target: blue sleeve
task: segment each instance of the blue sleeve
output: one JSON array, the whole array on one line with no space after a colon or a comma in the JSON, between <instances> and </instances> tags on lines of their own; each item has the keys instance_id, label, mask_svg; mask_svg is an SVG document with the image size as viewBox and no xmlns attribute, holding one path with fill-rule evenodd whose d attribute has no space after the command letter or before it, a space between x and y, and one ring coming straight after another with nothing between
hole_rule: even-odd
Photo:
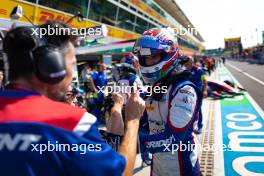
<instances>
[{"instance_id":1,"label":"blue sleeve","mask_svg":"<svg viewBox=\"0 0 264 176\"><path fill-rule=\"evenodd\" d=\"M83 145L82 150L81 148L76 152L63 152L63 156L66 166L67 172L70 175L109 175L114 176L119 175L121 176L125 168L126 163L125 158L113 150L101 137L98 130L97 126L93 125L86 134L82 136L78 136L74 139L70 139L71 143L75 143L79 145L79 146ZM92 148L89 149L89 144ZM95 149L91 151L90 149Z\"/></svg>"},{"instance_id":2,"label":"blue sleeve","mask_svg":"<svg viewBox=\"0 0 264 176\"><path fill-rule=\"evenodd\" d=\"M31 175L46 176L64 175L71 176L86 176L91 175L102 176L106 175L113 176L121 176L125 168L126 163L125 158L116 152L108 145L104 142L98 134L96 127L91 127L88 133L83 136L78 135L74 132L42 123L22 122L16 122L12 123L1 123L0 134L9 133L13 136L21 136L19 143L15 146L14 150L9 150L8 147L4 147L0 153L1 175L18 176L16 175L25 176ZM28 140L24 142L23 138ZM37 146L37 150L33 150Z\"/></svg>"}]
</instances>

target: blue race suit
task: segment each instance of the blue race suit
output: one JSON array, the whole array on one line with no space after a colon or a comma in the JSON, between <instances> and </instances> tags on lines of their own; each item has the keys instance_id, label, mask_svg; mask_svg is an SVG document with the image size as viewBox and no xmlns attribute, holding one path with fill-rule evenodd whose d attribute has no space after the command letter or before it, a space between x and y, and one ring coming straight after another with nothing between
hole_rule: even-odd
<instances>
[{"instance_id":1,"label":"blue race suit","mask_svg":"<svg viewBox=\"0 0 264 176\"><path fill-rule=\"evenodd\" d=\"M151 169L152 175L160 175L173 176L177 175L188 176L194 176L201 175L196 147L185 150L176 150L172 153L172 149L176 149L176 146L190 145L194 143L192 132L193 130L193 123L201 105L201 99L202 95L199 89L194 84L189 81L179 81L171 85L170 85L167 92L160 101L158 101L151 99L147 99L146 104L146 113L142 120L148 123L149 130L149 134L140 131L139 133L141 150L142 152L147 151L153 153L152 170Z\"/></svg>"}]
</instances>

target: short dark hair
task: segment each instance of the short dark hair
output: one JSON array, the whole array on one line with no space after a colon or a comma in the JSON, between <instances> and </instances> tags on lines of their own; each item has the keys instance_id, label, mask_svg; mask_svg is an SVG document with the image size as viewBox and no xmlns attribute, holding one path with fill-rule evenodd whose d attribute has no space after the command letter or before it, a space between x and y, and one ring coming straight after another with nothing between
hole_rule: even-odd
<instances>
[{"instance_id":1,"label":"short dark hair","mask_svg":"<svg viewBox=\"0 0 264 176\"><path fill-rule=\"evenodd\" d=\"M33 72L33 64L31 60L30 53L29 51L35 47L35 43L33 37L32 39L32 34L33 30L29 27L21 26L23 27L18 27L11 30L7 33L4 39L4 43L3 48L6 54L8 59L9 69L9 78L11 81L16 79L21 76L30 76ZM58 48L63 52L63 48L64 50L70 42L75 44L77 37L71 34L73 33L68 33L65 35L43 35L46 40L47 44L51 44ZM40 28L47 28L45 29L52 28L71 28L63 22L57 21L49 21L44 24L35 27Z\"/></svg>"},{"instance_id":2,"label":"short dark hair","mask_svg":"<svg viewBox=\"0 0 264 176\"><path fill-rule=\"evenodd\" d=\"M57 21L47 21L47 22L41 25L39 25L39 28L46 28L44 29L52 28L56 29L61 28L67 29L67 27L70 31L70 33L65 33L65 35L46 35L45 37L50 45L51 44L52 44L59 47L63 47L70 42L75 45L77 41L77 36L73 34L71 27L64 23L65 22Z\"/></svg>"}]
</instances>

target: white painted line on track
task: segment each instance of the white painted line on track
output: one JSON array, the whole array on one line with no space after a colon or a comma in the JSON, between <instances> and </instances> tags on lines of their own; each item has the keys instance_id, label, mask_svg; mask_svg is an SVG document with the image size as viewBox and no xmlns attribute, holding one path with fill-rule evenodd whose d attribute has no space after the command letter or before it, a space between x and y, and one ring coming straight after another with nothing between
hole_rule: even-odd
<instances>
[{"instance_id":1,"label":"white painted line on track","mask_svg":"<svg viewBox=\"0 0 264 176\"><path fill-rule=\"evenodd\" d=\"M264 86L264 82L255 77L240 69L235 66L231 65L233 64L227 63L227 65L228 65L239 72L252 79L260 84Z\"/></svg>"},{"instance_id":2,"label":"white painted line on track","mask_svg":"<svg viewBox=\"0 0 264 176\"><path fill-rule=\"evenodd\" d=\"M216 176L223 176L225 175L224 162L223 142L222 125L222 124L221 105L220 100L216 100L215 105L215 109L214 107L215 113L215 123L214 128L215 126L214 133L214 138L215 146L217 146L217 150L214 153L214 168L213 175ZM219 67L216 71L216 80L219 80Z\"/></svg>"},{"instance_id":3,"label":"white painted line on track","mask_svg":"<svg viewBox=\"0 0 264 176\"><path fill-rule=\"evenodd\" d=\"M224 162L223 142L222 127L221 109L220 100L217 100L216 102L215 109L216 113L215 114L215 123L214 127L215 127L214 131L215 133L214 138L215 146L217 146L217 150L214 153L214 168L213 175L216 176L223 176L225 175Z\"/></svg>"}]
</instances>

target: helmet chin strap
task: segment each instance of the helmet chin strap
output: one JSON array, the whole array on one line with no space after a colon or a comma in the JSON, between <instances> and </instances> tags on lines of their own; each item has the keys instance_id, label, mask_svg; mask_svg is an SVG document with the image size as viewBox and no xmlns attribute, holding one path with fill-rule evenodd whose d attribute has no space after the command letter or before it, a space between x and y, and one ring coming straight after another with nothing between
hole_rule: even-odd
<instances>
[{"instance_id":1,"label":"helmet chin strap","mask_svg":"<svg viewBox=\"0 0 264 176\"><path fill-rule=\"evenodd\" d=\"M153 84L153 86L157 86L161 87L163 86L167 86L167 88L172 84L179 81L180 80L190 79L191 75L191 72L187 70L184 70L184 71L180 73L176 73L175 71L170 72L169 74L157 82L158 83ZM151 97L156 101L160 101L164 95L166 93L157 93L153 91ZM168 79L169 78L171 79Z\"/></svg>"}]
</instances>

